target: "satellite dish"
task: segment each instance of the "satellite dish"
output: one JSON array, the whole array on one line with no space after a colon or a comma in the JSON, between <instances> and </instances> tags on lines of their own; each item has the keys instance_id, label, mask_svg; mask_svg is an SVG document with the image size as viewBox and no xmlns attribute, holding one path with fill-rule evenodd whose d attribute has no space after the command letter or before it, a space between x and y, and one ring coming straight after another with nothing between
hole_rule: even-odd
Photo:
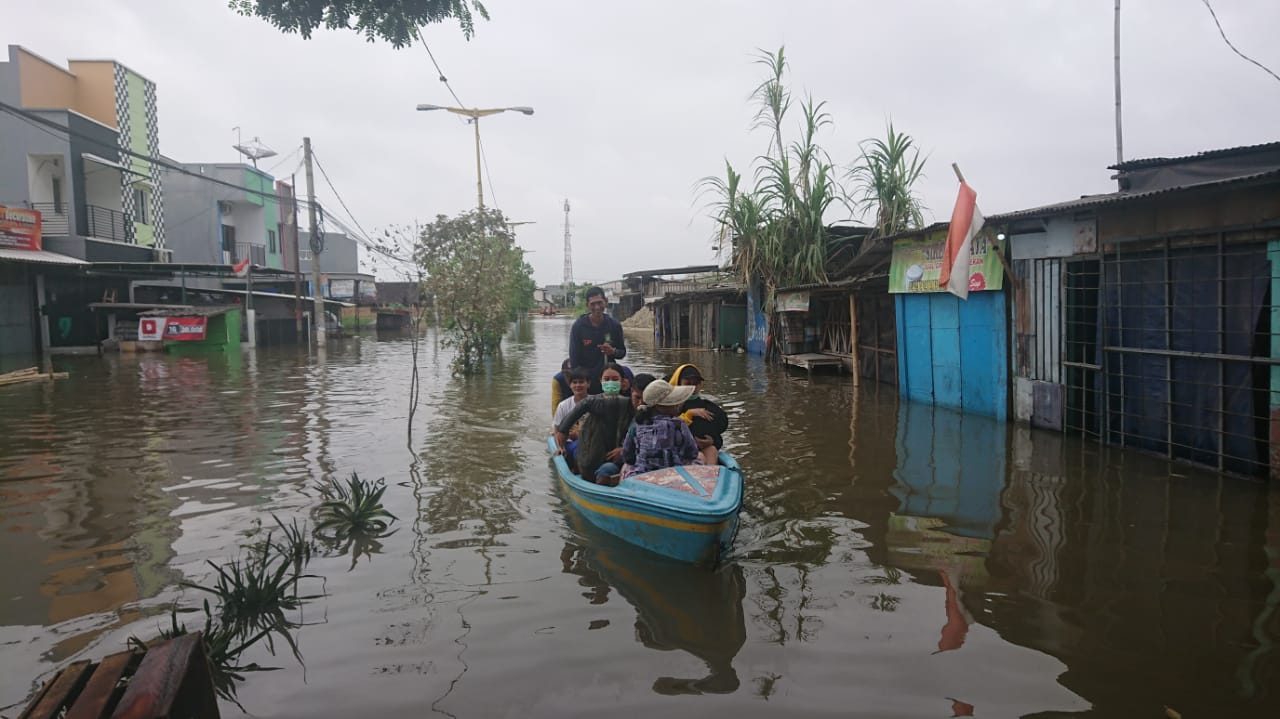
<instances>
[{"instance_id":1,"label":"satellite dish","mask_svg":"<svg viewBox=\"0 0 1280 719\"><path fill-rule=\"evenodd\" d=\"M258 160L274 156L278 153L264 145L256 135L250 142L238 142L232 147L245 157L251 160L256 170ZM236 129L239 136L239 128Z\"/></svg>"}]
</instances>

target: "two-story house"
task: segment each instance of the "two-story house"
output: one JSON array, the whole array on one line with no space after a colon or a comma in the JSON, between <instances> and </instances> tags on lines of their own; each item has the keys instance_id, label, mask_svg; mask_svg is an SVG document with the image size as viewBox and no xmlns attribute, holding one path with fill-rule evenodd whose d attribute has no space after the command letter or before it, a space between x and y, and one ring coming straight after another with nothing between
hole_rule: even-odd
<instances>
[{"instance_id":1,"label":"two-story house","mask_svg":"<svg viewBox=\"0 0 1280 719\"><path fill-rule=\"evenodd\" d=\"M293 208L287 199L284 208L277 193L277 183L272 176L250 165L237 163L182 163L185 173L169 170L162 172L169 192L166 209L170 219L169 243L174 262L233 265L246 258L257 267L287 269L284 238L290 235L287 227L292 221Z\"/></svg>"}]
</instances>

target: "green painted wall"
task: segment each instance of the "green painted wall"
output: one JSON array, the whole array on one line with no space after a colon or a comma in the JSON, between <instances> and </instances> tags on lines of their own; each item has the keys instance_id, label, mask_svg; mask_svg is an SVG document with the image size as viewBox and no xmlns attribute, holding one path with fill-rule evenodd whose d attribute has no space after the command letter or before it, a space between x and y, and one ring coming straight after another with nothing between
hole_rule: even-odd
<instances>
[{"instance_id":1,"label":"green painted wall","mask_svg":"<svg viewBox=\"0 0 1280 719\"><path fill-rule=\"evenodd\" d=\"M126 91L128 95L129 135L127 142L130 150L144 156L151 156L147 133L146 100L145 79L130 70L126 69ZM146 246L155 246L155 231L151 225L156 211L154 199L147 209L147 224L136 220L138 213L134 212L134 235L136 244ZM141 179L139 175L149 178L152 174L151 162L134 155L131 162L132 180ZM145 186L149 198L155 198L152 188Z\"/></svg>"},{"instance_id":2,"label":"green painted wall","mask_svg":"<svg viewBox=\"0 0 1280 719\"><path fill-rule=\"evenodd\" d=\"M266 231L272 233L277 233L275 250L273 253L270 243L266 242L267 254L266 258L268 267L281 269L284 265L283 253L278 234L279 212L279 204L275 194L274 180L270 176L247 167L244 173L244 186L254 191L246 193L247 200L264 208L264 223Z\"/></svg>"}]
</instances>

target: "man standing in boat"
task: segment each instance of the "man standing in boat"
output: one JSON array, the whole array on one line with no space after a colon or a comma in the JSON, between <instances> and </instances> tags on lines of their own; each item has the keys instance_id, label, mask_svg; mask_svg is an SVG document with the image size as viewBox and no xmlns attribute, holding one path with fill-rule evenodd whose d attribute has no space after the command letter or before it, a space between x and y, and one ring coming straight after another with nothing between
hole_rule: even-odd
<instances>
[{"instance_id":1,"label":"man standing in boat","mask_svg":"<svg viewBox=\"0 0 1280 719\"><path fill-rule=\"evenodd\" d=\"M592 378L591 394L600 393L600 373L608 362L622 359L627 354L622 326L619 322L605 313L607 302L603 289L598 286L591 286L586 293L588 311L575 321L570 331L569 356L571 367L586 369Z\"/></svg>"}]
</instances>

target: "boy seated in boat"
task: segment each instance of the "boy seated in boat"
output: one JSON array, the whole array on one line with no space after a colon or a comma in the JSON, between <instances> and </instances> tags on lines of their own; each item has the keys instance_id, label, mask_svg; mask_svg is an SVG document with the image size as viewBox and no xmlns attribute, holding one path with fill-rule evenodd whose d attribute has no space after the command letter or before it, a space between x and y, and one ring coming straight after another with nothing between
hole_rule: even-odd
<instances>
[{"instance_id":1,"label":"boy seated in boat","mask_svg":"<svg viewBox=\"0 0 1280 719\"><path fill-rule=\"evenodd\" d=\"M624 464L621 478L678 465L702 464L700 452L688 425L679 416L683 404L693 393L692 386L674 386L663 380L654 380L643 391L643 403L636 411L634 432L629 432L624 440L622 455Z\"/></svg>"},{"instance_id":2,"label":"boy seated in boat","mask_svg":"<svg viewBox=\"0 0 1280 719\"><path fill-rule=\"evenodd\" d=\"M578 368L567 371L567 377L572 394L558 404L553 415L553 430L560 426L564 419L573 411L575 407L588 397L588 393L590 386L590 378L586 370ZM565 448L567 457L572 458L578 437L579 431L576 419L566 431L567 441Z\"/></svg>"},{"instance_id":3,"label":"boy seated in boat","mask_svg":"<svg viewBox=\"0 0 1280 719\"><path fill-rule=\"evenodd\" d=\"M713 465L718 464L718 454L723 445L723 434L728 428L728 417L722 408L710 396L701 394L704 379L696 365L690 363L681 365L673 372L669 381L672 385L694 387L693 393L685 403L680 417L687 423L697 443L704 464Z\"/></svg>"},{"instance_id":4,"label":"boy seated in boat","mask_svg":"<svg viewBox=\"0 0 1280 719\"><path fill-rule=\"evenodd\" d=\"M616 486L618 469L614 463L619 461L620 448L630 425L634 410L632 396L620 394L622 375L616 365L608 365L602 373L601 383L605 393L588 396L576 405L555 428L554 437L558 453L563 454L572 469L584 479L607 486ZM576 444L569 441L569 436L575 425L579 427Z\"/></svg>"}]
</instances>

